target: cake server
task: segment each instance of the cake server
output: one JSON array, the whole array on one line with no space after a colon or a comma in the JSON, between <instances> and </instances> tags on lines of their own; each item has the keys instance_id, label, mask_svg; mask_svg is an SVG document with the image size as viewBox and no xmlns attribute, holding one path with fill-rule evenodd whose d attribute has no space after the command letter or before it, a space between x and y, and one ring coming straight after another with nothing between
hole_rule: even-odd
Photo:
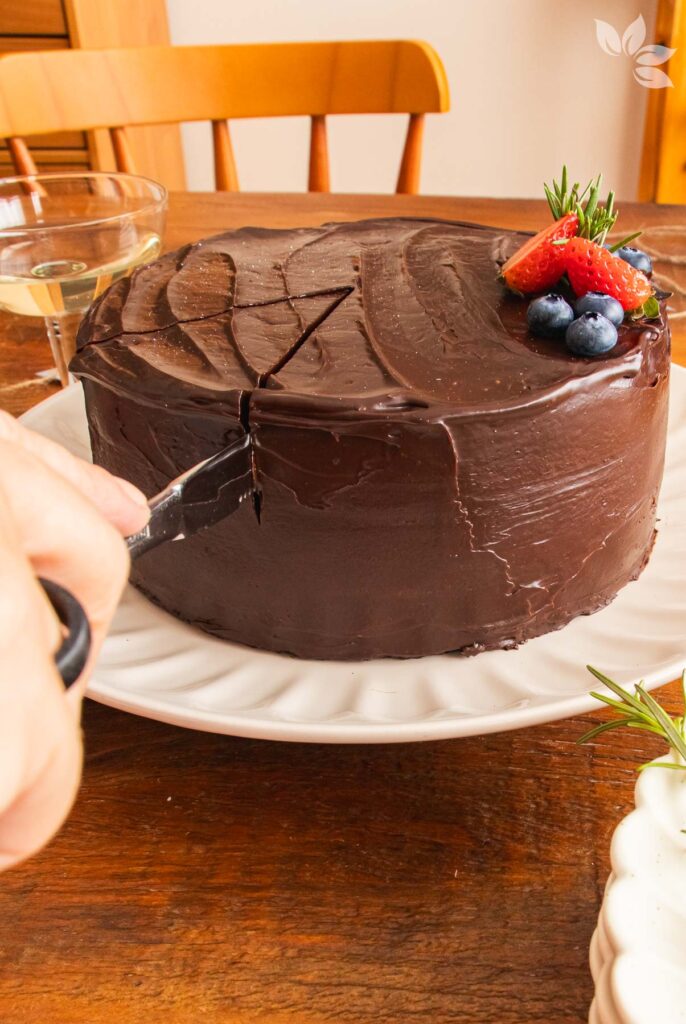
<instances>
[{"instance_id":1,"label":"cake server","mask_svg":"<svg viewBox=\"0 0 686 1024\"><path fill-rule=\"evenodd\" d=\"M251 457L250 435L246 434L227 448L190 469L172 481L159 493L149 501L150 517L146 527L126 540L132 560L163 543L191 536L234 513L243 501L254 494ZM65 685L69 686L78 679L87 661L91 644L90 628L84 609L73 595L53 582L39 579L65 631L64 639L55 657L55 662Z\"/></svg>"},{"instance_id":2,"label":"cake server","mask_svg":"<svg viewBox=\"0 0 686 1024\"><path fill-rule=\"evenodd\" d=\"M243 501L253 493L250 435L247 434L220 452L185 472L149 501L150 519L142 531L126 539L132 560L168 540L180 540L201 531L235 512Z\"/></svg>"}]
</instances>

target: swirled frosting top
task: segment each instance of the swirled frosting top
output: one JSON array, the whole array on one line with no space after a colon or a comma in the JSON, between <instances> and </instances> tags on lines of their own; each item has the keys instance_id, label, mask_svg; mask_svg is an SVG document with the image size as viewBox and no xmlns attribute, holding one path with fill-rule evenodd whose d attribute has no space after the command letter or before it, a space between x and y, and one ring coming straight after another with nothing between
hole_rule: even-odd
<instances>
[{"instance_id":1,"label":"swirled frosting top","mask_svg":"<svg viewBox=\"0 0 686 1024\"><path fill-rule=\"evenodd\" d=\"M622 326L618 344L607 357L593 360L572 356L561 341L534 339L527 330L525 301L508 293L497 278L498 266L525 236L465 223L392 218L287 230L241 228L185 247L135 271L130 278L118 282L92 307L81 328L74 371L122 392L157 399L209 403L226 400L227 395L261 387L308 399L334 400L373 406L376 396L429 409L436 407L468 411L530 404L576 387L589 376L609 380L634 377L645 368L662 334L662 320Z\"/></svg>"}]
</instances>

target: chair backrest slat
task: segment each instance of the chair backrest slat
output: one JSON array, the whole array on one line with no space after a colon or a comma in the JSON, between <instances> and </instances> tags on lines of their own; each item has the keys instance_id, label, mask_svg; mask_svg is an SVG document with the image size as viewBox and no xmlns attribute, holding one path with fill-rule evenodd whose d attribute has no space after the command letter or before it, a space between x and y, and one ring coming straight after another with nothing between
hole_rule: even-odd
<instances>
[{"instance_id":1,"label":"chair backrest slat","mask_svg":"<svg viewBox=\"0 0 686 1024\"><path fill-rule=\"evenodd\" d=\"M148 47L133 49L47 51L13 54L0 58L0 137L8 139L60 131L110 129L119 169L127 169L133 164L124 127L204 120L212 121L217 177L228 188L238 187L227 119L272 116L311 116L310 181L313 188L328 189L328 158L325 115L334 114L377 113L421 114L448 110L449 98L446 76L439 57L426 42L399 40L172 47ZM406 188L417 185L422 122L415 117L410 123L401 177ZM17 163L31 154L15 146Z\"/></svg>"}]
</instances>

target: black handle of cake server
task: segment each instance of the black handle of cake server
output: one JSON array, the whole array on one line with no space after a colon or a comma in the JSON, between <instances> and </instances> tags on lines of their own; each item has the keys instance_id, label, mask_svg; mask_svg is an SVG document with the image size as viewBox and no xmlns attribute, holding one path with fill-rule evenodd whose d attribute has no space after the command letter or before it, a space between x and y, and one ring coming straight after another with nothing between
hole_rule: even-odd
<instances>
[{"instance_id":1,"label":"black handle of cake server","mask_svg":"<svg viewBox=\"0 0 686 1024\"><path fill-rule=\"evenodd\" d=\"M68 590L49 580L39 578L40 583L58 618L65 631L62 642L55 656L55 663L65 686L69 687L80 677L87 662L91 647L91 631L87 616L81 604Z\"/></svg>"},{"instance_id":2,"label":"black handle of cake server","mask_svg":"<svg viewBox=\"0 0 686 1024\"><path fill-rule=\"evenodd\" d=\"M85 610L75 596L68 590L50 580L38 579L64 630L63 639L54 660L65 687L70 687L81 675L89 657L91 646L91 630ZM151 522L143 531L127 538L126 542L132 559L168 540L174 535L175 523L161 522L164 500L151 501Z\"/></svg>"},{"instance_id":3,"label":"black handle of cake server","mask_svg":"<svg viewBox=\"0 0 686 1024\"><path fill-rule=\"evenodd\" d=\"M150 516L144 529L125 539L132 560L163 543L195 533L237 510L243 500L252 493L252 466L250 452L250 436L246 434L223 450L177 477L148 502ZM49 581L41 579L41 583L65 631L64 640L54 660L66 686L71 685L83 671L90 651L91 637L87 616L77 599L65 589Z\"/></svg>"}]
</instances>

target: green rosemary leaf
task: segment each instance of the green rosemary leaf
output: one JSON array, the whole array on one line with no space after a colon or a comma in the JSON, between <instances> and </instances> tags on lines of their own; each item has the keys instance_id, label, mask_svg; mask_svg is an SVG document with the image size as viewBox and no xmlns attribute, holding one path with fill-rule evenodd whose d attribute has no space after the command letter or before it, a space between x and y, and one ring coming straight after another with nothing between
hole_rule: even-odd
<instances>
[{"instance_id":1,"label":"green rosemary leaf","mask_svg":"<svg viewBox=\"0 0 686 1024\"><path fill-rule=\"evenodd\" d=\"M623 247L638 238L642 233L641 231L637 231L623 238L619 241L611 245L609 251L615 253L619 249Z\"/></svg>"},{"instance_id":2,"label":"green rosemary leaf","mask_svg":"<svg viewBox=\"0 0 686 1024\"><path fill-rule=\"evenodd\" d=\"M556 195L553 194L548 186L544 183L544 189L550 210L554 219L558 220L561 215L559 200Z\"/></svg>"},{"instance_id":3,"label":"green rosemary leaf","mask_svg":"<svg viewBox=\"0 0 686 1024\"><path fill-rule=\"evenodd\" d=\"M581 203L583 202L587 194L592 187L593 183L591 180L584 189L582 193L578 194L577 199L578 202ZM577 193L578 191L578 185L577 187Z\"/></svg>"},{"instance_id":4,"label":"green rosemary leaf","mask_svg":"<svg viewBox=\"0 0 686 1024\"><path fill-rule=\"evenodd\" d=\"M672 747L686 760L686 740L674 726L672 719L645 689L639 685L636 689L647 706L653 714L657 723L663 727L665 736Z\"/></svg>"},{"instance_id":5,"label":"green rosemary leaf","mask_svg":"<svg viewBox=\"0 0 686 1024\"><path fill-rule=\"evenodd\" d=\"M633 708L604 694L598 692L592 691L590 695L596 699L613 708L622 714L624 714L630 717L636 713Z\"/></svg>"},{"instance_id":6,"label":"green rosemary leaf","mask_svg":"<svg viewBox=\"0 0 686 1024\"><path fill-rule=\"evenodd\" d=\"M610 721L602 723L588 731L575 742L580 745L588 743L599 735L607 731L613 730L625 726L627 723L621 720L610 720Z\"/></svg>"},{"instance_id":7,"label":"green rosemary leaf","mask_svg":"<svg viewBox=\"0 0 686 1024\"><path fill-rule=\"evenodd\" d=\"M637 767L637 771L641 772L648 768L657 768L680 771L686 771L686 765L672 763L659 761L651 761ZM681 830L685 832L686 830Z\"/></svg>"},{"instance_id":8,"label":"green rosemary leaf","mask_svg":"<svg viewBox=\"0 0 686 1024\"><path fill-rule=\"evenodd\" d=\"M592 222L598 203L598 189L595 185L591 190L589 197L584 209L585 220Z\"/></svg>"},{"instance_id":9,"label":"green rosemary leaf","mask_svg":"<svg viewBox=\"0 0 686 1024\"><path fill-rule=\"evenodd\" d=\"M624 689L618 684L590 665L586 667L590 673L620 698L620 700L631 706L642 717L646 715L646 710L640 699L630 693Z\"/></svg>"},{"instance_id":10,"label":"green rosemary leaf","mask_svg":"<svg viewBox=\"0 0 686 1024\"><path fill-rule=\"evenodd\" d=\"M638 719L627 719L623 722L628 728L632 728L647 731L664 738L663 730L657 725L648 723Z\"/></svg>"}]
</instances>

